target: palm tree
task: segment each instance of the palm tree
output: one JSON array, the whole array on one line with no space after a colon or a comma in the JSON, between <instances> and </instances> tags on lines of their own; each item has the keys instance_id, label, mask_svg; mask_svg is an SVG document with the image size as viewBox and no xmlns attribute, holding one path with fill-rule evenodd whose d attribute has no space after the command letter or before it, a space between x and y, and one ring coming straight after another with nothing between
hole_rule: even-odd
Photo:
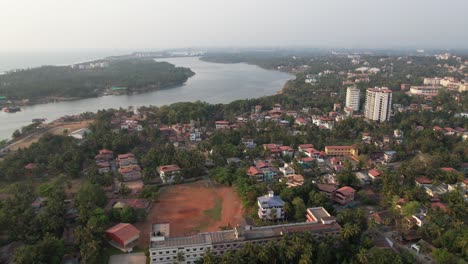
<instances>
[{"instance_id":1,"label":"palm tree","mask_svg":"<svg viewBox=\"0 0 468 264\"><path fill-rule=\"evenodd\" d=\"M356 257L359 263L364 264L368 263L367 252L368 251L364 248L360 248L358 254L356 254Z\"/></svg>"},{"instance_id":2,"label":"palm tree","mask_svg":"<svg viewBox=\"0 0 468 264\"><path fill-rule=\"evenodd\" d=\"M360 230L357 224L346 223L343 227L340 232L340 237L344 240L346 240L358 234Z\"/></svg>"}]
</instances>

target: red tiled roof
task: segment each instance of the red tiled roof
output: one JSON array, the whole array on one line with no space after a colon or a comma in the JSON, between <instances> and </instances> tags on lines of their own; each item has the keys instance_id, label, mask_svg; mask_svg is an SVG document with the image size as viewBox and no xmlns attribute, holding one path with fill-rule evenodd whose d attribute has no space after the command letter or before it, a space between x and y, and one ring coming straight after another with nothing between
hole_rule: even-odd
<instances>
[{"instance_id":1,"label":"red tiled roof","mask_svg":"<svg viewBox=\"0 0 468 264\"><path fill-rule=\"evenodd\" d=\"M228 125L229 123L229 121L226 121L222 120L220 121L216 121L215 124L220 125Z\"/></svg>"},{"instance_id":2,"label":"red tiled roof","mask_svg":"<svg viewBox=\"0 0 468 264\"><path fill-rule=\"evenodd\" d=\"M118 159L122 159L133 158L134 156L134 154L132 153L126 153L128 154L124 154L118 155Z\"/></svg>"},{"instance_id":3,"label":"red tiled roof","mask_svg":"<svg viewBox=\"0 0 468 264\"><path fill-rule=\"evenodd\" d=\"M112 234L117 237L121 240L123 241L127 241L135 237L140 235L140 231L135 227L132 225L128 223L120 223L106 230L106 233L111 234Z\"/></svg>"},{"instance_id":4,"label":"red tiled roof","mask_svg":"<svg viewBox=\"0 0 468 264\"><path fill-rule=\"evenodd\" d=\"M247 174L251 176L262 174L264 174L256 167L252 166L248 169Z\"/></svg>"},{"instance_id":5,"label":"red tiled roof","mask_svg":"<svg viewBox=\"0 0 468 264\"><path fill-rule=\"evenodd\" d=\"M338 192L339 192L346 196L347 195L349 195L355 193L355 190L352 188L348 186L345 186L339 189L335 191Z\"/></svg>"},{"instance_id":6,"label":"red tiled roof","mask_svg":"<svg viewBox=\"0 0 468 264\"><path fill-rule=\"evenodd\" d=\"M381 176L381 172L375 169L372 169L368 171L369 172L367 173L373 177L377 177Z\"/></svg>"},{"instance_id":7,"label":"red tiled roof","mask_svg":"<svg viewBox=\"0 0 468 264\"><path fill-rule=\"evenodd\" d=\"M177 165L164 165L166 166L162 166L158 167L158 171L160 172L164 172L164 173L168 172L179 171L180 169L181 168Z\"/></svg>"},{"instance_id":8,"label":"red tiled roof","mask_svg":"<svg viewBox=\"0 0 468 264\"><path fill-rule=\"evenodd\" d=\"M293 151L293 148L289 146L281 146L279 149L282 151Z\"/></svg>"},{"instance_id":9,"label":"red tiled roof","mask_svg":"<svg viewBox=\"0 0 468 264\"><path fill-rule=\"evenodd\" d=\"M302 149L313 148L314 148L314 145L312 144L302 144L298 146Z\"/></svg>"},{"instance_id":10,"label":"red tiled roof","mask_svg":"<svg viewBox=\"0 0 468 264\"><path fill-rule=\"evenodd\" d=\"M433 180L430 179L426 177L417 177L415 180L420 184L432 184Z\"/></svg>"},{"instance_id":11,"label":"red tiled roof","mask_svg":"<svg viewBox=\"0 0 468 264\"><path fill-rule=\"evenodd\" d=\"M444 167L440 168L440 169L446 172L450 172L457 173L459 172L455 169L451 167Z\"/></svg>"}]
</instances>

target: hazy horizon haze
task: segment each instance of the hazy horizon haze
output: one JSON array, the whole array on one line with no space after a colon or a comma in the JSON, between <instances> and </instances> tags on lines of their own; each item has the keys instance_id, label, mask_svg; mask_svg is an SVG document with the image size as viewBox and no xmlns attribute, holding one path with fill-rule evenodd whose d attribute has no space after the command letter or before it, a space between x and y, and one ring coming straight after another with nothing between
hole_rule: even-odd
<instances>
[{"instance_id":1,"label":"hazy horizon haze","mask_svg":"<svg viewBox=\"0 0 468 264\"><path fill-rule=\"evenodd\" d=\"M468 1L460 0L439 1L435 0L397 0L391 1L357 0L346 1L334 0L294 0L290 1L272 0L249 1L245 0L229 1L203 0L199 1L181 0L176 1L122 0L118 1L102 0L98 1L18 0L12 1L0 0L0 26L2 30L0 45L0 52L8 52L65 50L146 50L191 47L251 47L255 46L284 47L289 46L319 48L396 48L403 47L426 48L468 48L468 20L466 16Z\"/></svg>"}]
</instances>

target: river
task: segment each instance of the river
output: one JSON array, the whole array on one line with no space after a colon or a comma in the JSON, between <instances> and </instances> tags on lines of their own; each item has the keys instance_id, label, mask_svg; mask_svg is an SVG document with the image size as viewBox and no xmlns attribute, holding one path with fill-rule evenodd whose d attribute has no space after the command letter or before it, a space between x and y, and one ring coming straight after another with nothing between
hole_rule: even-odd
<instances>
[{"instance_id":1,"label":"river","mask_svg":"<svg viewBox=\"0 0 468 264\"><path fill-rule=\"evenodd\" d=\"M0 112L0 139L10 138L14 130L18 129L31 123L33 118L44 118L48 121L52 121L64 115L72 115L87 112L95 112L101 109L151 105L160 106L180 102L190 102L198 100L213 103L227 103L239 99L256 98L274 94L280 90L287 80L294 78L292 75L278 71L266 70L256 66L243 63L233 64L224 64L205 62L196 57L183 57L177 58L158 59L158 61L166 61L178 66L189 67L196 73L184 85L177 87L140 94L101 97L36 105L23 107L21 112L11 114Z\"/></svg>"}]
</instances>

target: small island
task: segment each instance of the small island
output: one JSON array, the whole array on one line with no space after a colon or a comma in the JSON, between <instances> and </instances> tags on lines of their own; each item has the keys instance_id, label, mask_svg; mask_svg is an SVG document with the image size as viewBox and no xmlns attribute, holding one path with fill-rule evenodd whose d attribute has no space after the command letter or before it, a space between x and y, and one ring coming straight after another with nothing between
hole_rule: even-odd
<instances>
[{"instance_id":1,"label":"small island","mask_svg":"<svg viewBox=\"0 0 468 264\"><path fill-rule=\"evenodd\" d=\"M144 58L119 58L115 57L101 60L65 66L48 66L10 71L0 76L0 96L8 100L0 100L6 103L10 100L10 104L19 105L42 103L54 101L72 100L112 94L125 94L147 92L182 85L187 79L195 74L188 68L178 67L167 62L157 62L152 59Z\"/></svg>"}]
</instances>

